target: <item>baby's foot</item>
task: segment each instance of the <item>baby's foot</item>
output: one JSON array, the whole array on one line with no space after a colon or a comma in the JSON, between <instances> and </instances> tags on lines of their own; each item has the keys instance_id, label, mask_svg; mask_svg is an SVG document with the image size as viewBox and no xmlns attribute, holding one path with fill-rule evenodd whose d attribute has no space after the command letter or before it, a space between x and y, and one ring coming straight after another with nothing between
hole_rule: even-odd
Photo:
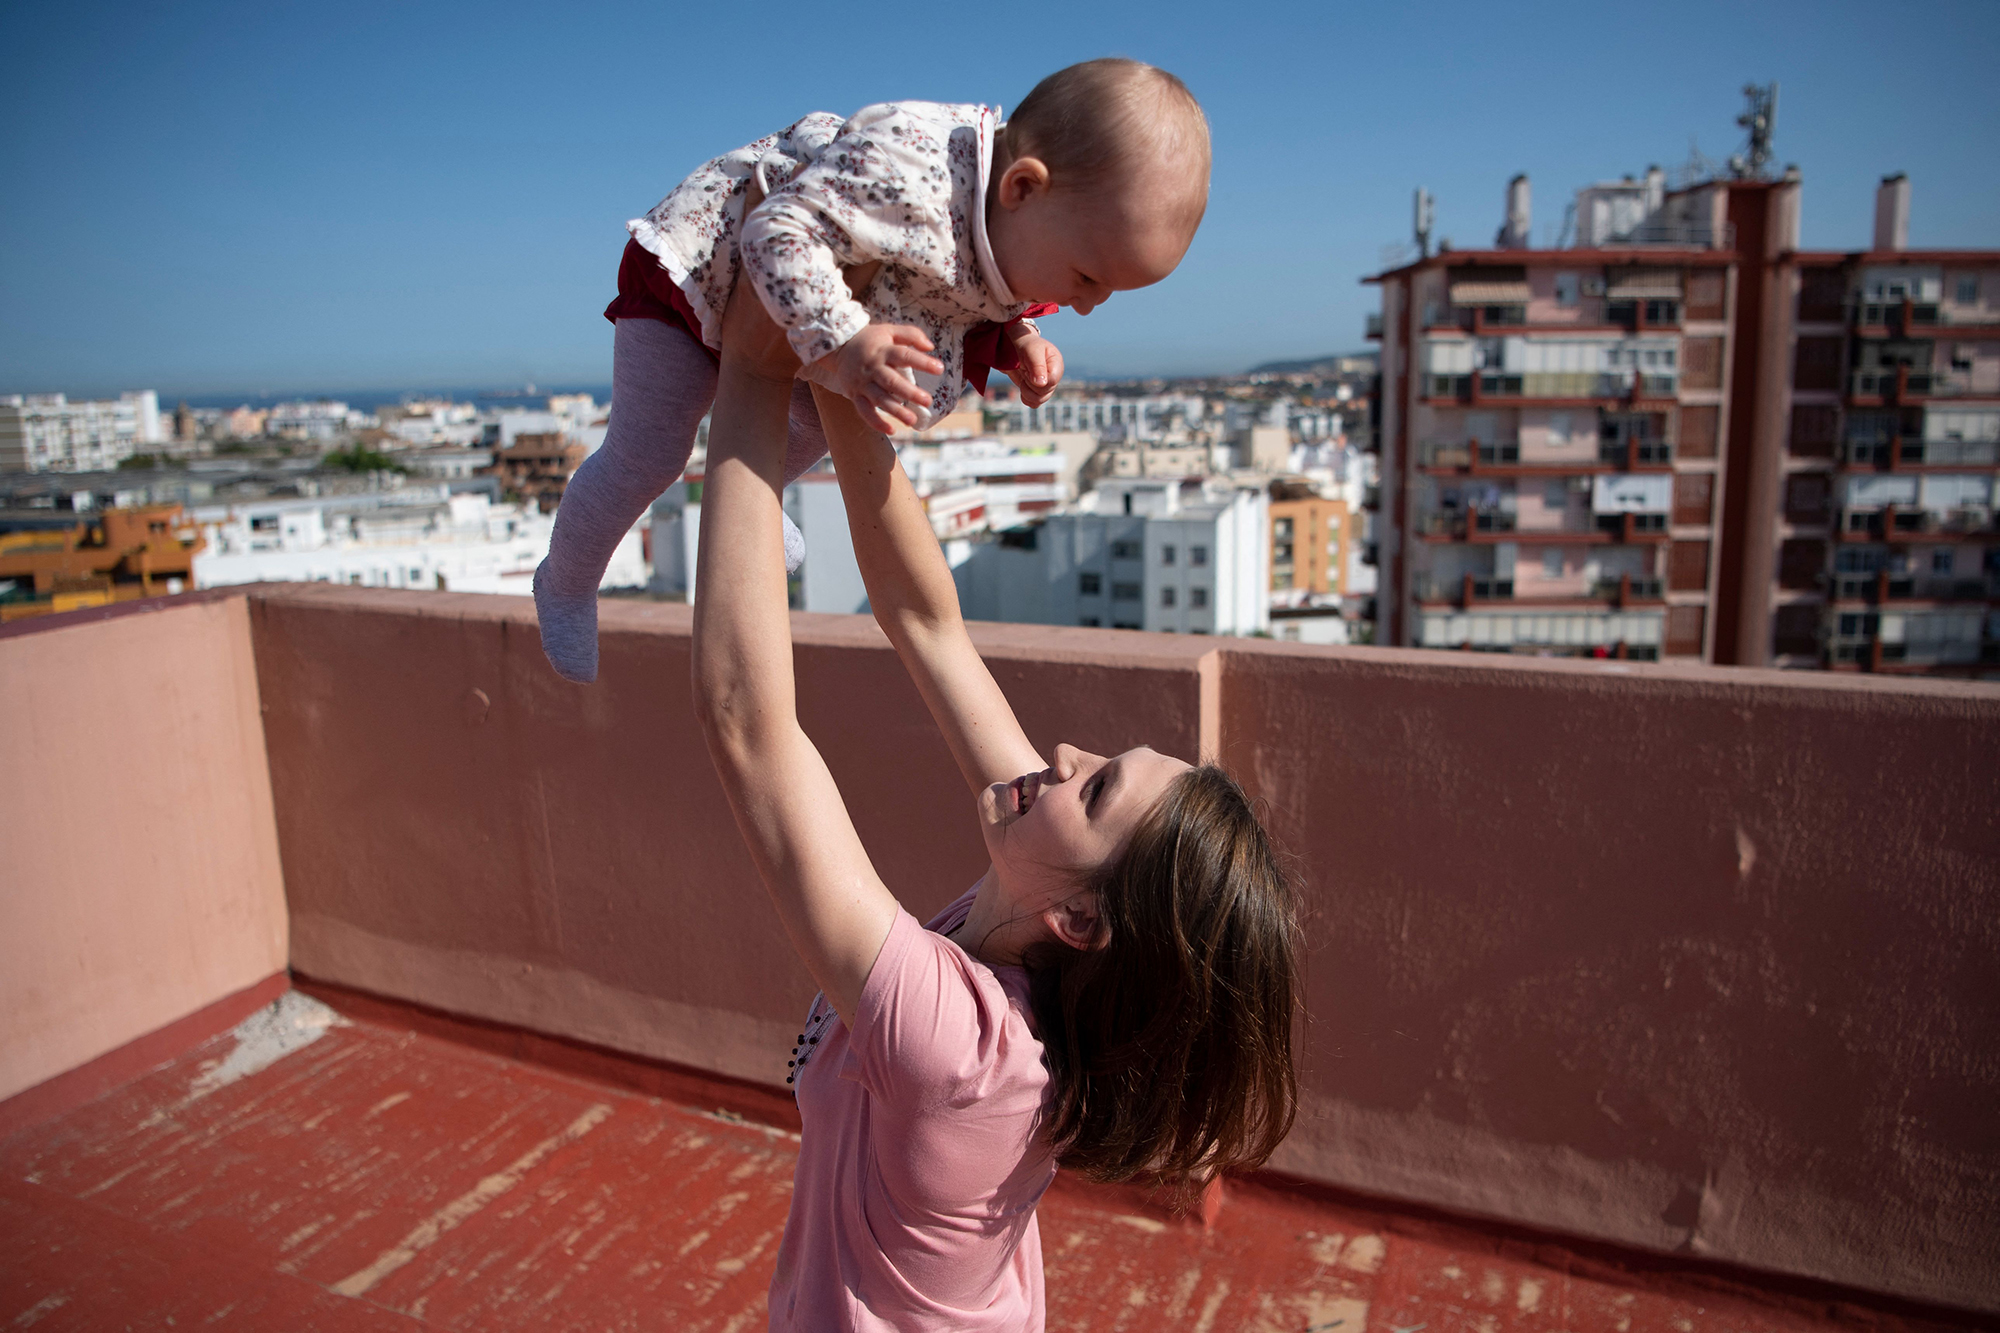
<instances>
[{"instance_id":1,"label":"baby's foot","mask_svg":"<svg viewBox=\"0 0 2000 1333\"><path fill-rule=\"evenodd\" d=\"M803 535L788 515L781 514L783 526L783 539L786 569L788 574L796 574L804 561L806 552Z\"/></svg>"},{"instance_id":2,"label":"baby's foot","mask_svg":"<svg viewBox=\"0 0 2000 1333\"><path fill-rule=\"evenodd\" d=\"M576 683L592 683L597 675L598 661L596 589L580 597L559 596L547 586L548 563L546 559L536 572L534 590L542 647L550 663L561 676Z\"/></svg>"}]
</instances>

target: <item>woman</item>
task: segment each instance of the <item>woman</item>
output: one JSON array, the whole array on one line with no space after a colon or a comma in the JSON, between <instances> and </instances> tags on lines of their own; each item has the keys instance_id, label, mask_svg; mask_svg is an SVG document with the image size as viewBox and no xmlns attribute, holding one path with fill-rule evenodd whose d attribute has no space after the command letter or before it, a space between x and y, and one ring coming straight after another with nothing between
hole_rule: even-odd
<instances>
[{"instance_id":1,"label":"woman","mask_svg":"<svg viewBox=\"0 0 2000 1333\"><path fill-rule=\"evenodd\" d=\"M870 602L966 777L993 864L975 887L924 928L900 907L873 870L824 763L796 719L779 497L795 359L759 302L741 293L728 307L705 479L692 669L697 710L732 809L791 941L821 989L802 1031L793 1071L804 1129L791 1209L770 1295L772 1329L1041 1329L1044 1299L1034 1210L1059 1161L1093 1178L1195 1186L1219 1170L1261 1165L1289 1129L1296 1102L1290 1043L1297 961L1291 893L1242 793L1224 773L1140 748L1109 758L1059 744L1050 764L1037 754L967 636L943 554L886 438L866 429L846 399L815 391Z\"/></svg>"}]
</instances>

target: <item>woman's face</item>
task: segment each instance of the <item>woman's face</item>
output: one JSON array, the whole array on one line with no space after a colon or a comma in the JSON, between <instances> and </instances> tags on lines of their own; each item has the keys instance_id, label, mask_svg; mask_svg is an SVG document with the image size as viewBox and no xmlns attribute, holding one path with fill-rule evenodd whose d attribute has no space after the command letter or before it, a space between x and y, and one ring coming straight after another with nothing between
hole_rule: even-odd
<instances>
[{"instance_id":1,"label":"woman's face","mask_svg":"<svg viewBox=\"0 0 2000 1333\"><path fill-rule=\"evenodd\" d=\"M983 835L996 870L1015 901L1031 911L1074 894L1077 878L1109 862L1122 851L1136 827L1178 775L1191 769L1188 763L1141 746L1108 759L1065 744L1056 746L1052 767L986 788L978 797Z\"/></svg>"}]
</instances>

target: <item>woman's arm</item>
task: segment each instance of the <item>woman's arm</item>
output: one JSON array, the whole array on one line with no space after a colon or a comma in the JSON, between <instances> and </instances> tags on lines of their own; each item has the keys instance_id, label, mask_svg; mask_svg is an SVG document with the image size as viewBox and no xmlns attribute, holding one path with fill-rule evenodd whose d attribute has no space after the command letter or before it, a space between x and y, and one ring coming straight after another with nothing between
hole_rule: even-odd
<instances>
[{"instance_id":1,"label":"woman's arm","mask_svg":"<svg viewBox=\"0 0 2000 1333\"><path fill-rule=\"evenodd\" d=\"M971 789L976 791L1045 767L966 632L952 576L929 521L887 437L865 427L850 402L815 386L815 400L838 476L857 562L874 612L930 710Z\"/></svg>"},{"instance_id":2,"label":"woman's arm","mask_svg":"<svg viewBox=\"0 0 2000 1333\"><path fill-rule=\"evenodd\" d=\"M853 1022L861 992L899 908L872 868L823 759L798 724L778 501L795 361L781 332L741 283L725 314L722 365L713 413L704 490L692 657L693 694L710 753L738 824L795 949L843 1021Z\"/></svg>"}]
</instances>

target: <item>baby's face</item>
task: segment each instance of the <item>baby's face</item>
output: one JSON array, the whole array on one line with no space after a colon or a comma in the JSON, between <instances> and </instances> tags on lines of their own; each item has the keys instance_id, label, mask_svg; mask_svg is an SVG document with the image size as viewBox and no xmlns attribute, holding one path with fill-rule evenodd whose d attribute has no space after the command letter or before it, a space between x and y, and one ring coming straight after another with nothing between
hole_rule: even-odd
<instances>
[{"instance_id":1,"label":"baby's face","mask_svg":"<svg viewBox=\"0 0 2000 1333\"><path fill-rule=\"evenodd\" d=\"M1038 162L1029 159L1008 167L988 216L988 229L996 263L1018 301L1056 303L1086 314L1118 291L1136 290L1161 281L1177 267L1193 237L1195 211L1179 203L1188 191L1165 170L1146 173L1101 189L1051 190Z\"/></svg>"}]
</instances>

